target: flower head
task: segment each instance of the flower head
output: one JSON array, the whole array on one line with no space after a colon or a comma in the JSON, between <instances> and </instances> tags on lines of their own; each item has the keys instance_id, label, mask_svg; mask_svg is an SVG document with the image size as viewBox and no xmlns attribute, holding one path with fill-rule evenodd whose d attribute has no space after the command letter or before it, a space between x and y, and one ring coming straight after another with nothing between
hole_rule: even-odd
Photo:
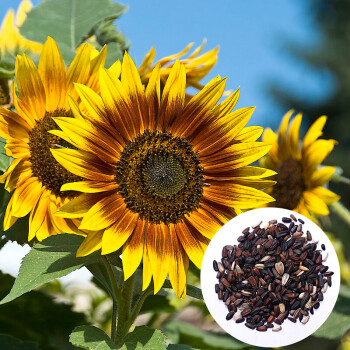
<instances>
[{"instance_id":1,"label":"flower head","mask_svg":"<svg viewBox=\"0 0 350 350\"><path fill-rule=\"evenodd\" d=\"M324 187L330 180L335 170L333 166L326 166L320 167L320 165L333 149L337 141L333 140L318 139L322 134L322 130L326 122L326 117L322 116L315 121L306 133L301 146L299 144L299 130L302 119L301 114L296 115L293 120L289 123L293 111L289 111L284 117L281 123L279 130L275 133L270 129L266 129L263 135L263 141L273 145L268 155L261 160L261 163L264 167L275 170L277 174L275 178L277 182L275 186L267 191L275 198L274 206L290 209L298 212L308 217L320 215L328 215L329 211L327 205L331 204L339 200L339 196L326 188Z\"/></svg>"},{"instance_id":2,"label":"flower head","mask_svg":"<svg viewBox=\"0 0 350 350\"><path fill-rule=\"evenodd\" d=\"M123 60L120 80L103 68L100 72L101 96L85 86L76 83L76 89L88 113L71 118L57 117L55 121L62 131L61 137L78 149L67 148L53 149L52 153L57 161L77 176L81 177L82 181L63 185L61 191L80 190L83 194L62 207L57 214L63 217L83 217L80 228L97 231L88 235L77 252L80 257L102 248L102 254L109 254L122 247L124 279L132 275L143 259L143 287L147 288L153 275L155 293L161 288L168 273L173 287L178 296L186 295L186 280L189 258L200 269L203 254L210 240L220 227L243 209L251 208L273 200L270 196L259 190L274 183L264 178L275 173L268 170L248 165L267 153L270 147L262 142L255 142L262 132L262 127L244 127L255 108L243 108L230 113L238 100L238 90L221 103L217 104L224 90L225 80L218 77L210 82L185 105L186 70L184 65L178 61L174 64L162 92L160 88L161 66L156 66L145 89L135 65L126 52Z\"/></svg>"},{"instance_id":3,"label":"flower head","mask_svg":"<svg viewBox=\"0 0 350 350\"><path fill-rule=\"evenodd\" d=\"M61 192L60 188L64 183L81 180L78 176L73 175L55 161L50 151L50 147L64 147L69 146L66 141L48 131L57 128L53 118L59 116L72 117L74 112L70 108L68 102L68 94L72 100L79 99L74 89L74 82L84 83L96 91L99 91L98 76L98 70L104 63L106 56L106 47L99 53L88 44L81 45L78 53L66 71L58 46L53 39L48 38L41 52L38 69L27 55L17 56L16 65L16 78L20 98L17 97L14 83L11 85L16 112L0 107L0 136L6 139L5 153L15 159L4 174L0 177L0 181L5 183L5 187L9 192L14 191L7 208L4 219L4 229L6 230L14 224L18 218L23 217L30 213L29 224L29 241L35 237L41 240L50 235L64 232L68 233L72 232L79 233L77 220L63 219L54 215L58 208L76 195L75 191Z\"/></svg>"},{"instance_id":4,"label":"flower head","mask_svg":"<svg viewBox=\"0 0 350 350\"><path fill-rule=\"evenodd\" d=\"M187 58L183 58L194 44L194 43L188 44L186 48L180 52L163 58L156 63L152 65L154 59L156 54L154 47L149 51L138 69L142 83L147 85L154 69L155 69L156 65L160 65L160 76L161 84L164 85L177 59L181 58L180 62L183 62L186 72L186 87L193 87L199 90L204 87L199 82L207 75L217 62L217 54L219 49L218 47L203 54L199 55L202 51L207 41L204 41L201 46L197 47Z\"/></svg>"},{"instance_id":5,"label":"flower head","mask_svg":"<svg viewBox=\"0 0 350 350\"><path fill-rule=\"evenodd\" d=\"M29 40L25 38L20 34L19 29L26 17L26 14L30 11L32 7L32 3L28 0L22 0L18 8L16 16L12 9L8 10L2 23L0 29L0 49L2 54L6 51L12 51L17 50L21 53L26 52L40 53L43 46L42 44Z\"/></svg>"}]
</instances>

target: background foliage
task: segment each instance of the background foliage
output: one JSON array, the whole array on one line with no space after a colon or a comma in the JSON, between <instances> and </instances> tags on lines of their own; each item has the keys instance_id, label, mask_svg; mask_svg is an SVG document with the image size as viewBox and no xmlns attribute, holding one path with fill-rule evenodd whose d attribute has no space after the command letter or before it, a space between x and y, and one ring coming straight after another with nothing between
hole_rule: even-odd
<instances>
[{"instance_id":1,"label":"background foliage","mask_svg":"<svg viewBox=\"0 0 350 350\"><path fill-rule=\"evenodd\" d=\"M82 238L69 235L58 240L54 236L37 245L24 259L19 276L9 295L3 300L14 284L14 278L0 272L0 344L4 349L45 350L61 350L79 348L100 350L113 348L108 336L111 319L111 305L103 268L96 255L82 260L75 258L75 251ZM277 102L287 109L292 105L295 109L304 111L310 122L323 113L331 116L325 130L325 137L338 139L339 145L328 162L333 165L342 165L345 176L350 177L349 146L350 72L348 63L350 59L350 1L310 0L310 12L321 38L317 46L308 49L300 48L294 41L290 46L291 53L311 66L328 70L336 80L336 88L322 104L315 105L312 100L299 99L294 93L283 86L273 85L270 90ZM157 349L186 350L195 349L212 350L257 349L238 341L221 331L212 320L197 289L189 290L189 296L180 302L166 284L156 296L146 299L135 329L128 337L128 342L121 349ZM125 11L127 7L108 0L45 0L30 12L21 29L21 33L28 38L43 43L48 35L52 36L58 43L66 64L70 62L79 44L89 41L99 49L106 44L108 48L107 66L121 57L123 52L129 48L128 40L117 29L115 22ZM344 284L334 311L327 321L314 335L299 343L285 348L299 350L314 348L324 350L345 349L341 343L349 335L350 323L350 288ZM80 268L85 264L98 276L91 281L94 287L89 290L77 287L63 286L54 279ZM345 258L349 260L350 242L348 238L349 228L335 217L323 218L323 223L345 247ZM26 219L20 219L9 231L1 232L0 248L9 240L24 244L26 240L28 223ZM14 72L15 55L7 53L0 58L0 78L10 78ZM343 202L350 206L350 188L340 182L334 185L334 191L342 194ZM4 171L12 161L4 153L4 140L0 140L0 171ZM0 221L2 221L5 209L10 198L8 193L1 187L0 192ZM189 280L190 284L199 286L199 270L191 265ZM73 311L79 307L81 297L86 298L83 312ZM121 273L117 261L114 261L116 273Z\"/></svg>"}]
</instances>

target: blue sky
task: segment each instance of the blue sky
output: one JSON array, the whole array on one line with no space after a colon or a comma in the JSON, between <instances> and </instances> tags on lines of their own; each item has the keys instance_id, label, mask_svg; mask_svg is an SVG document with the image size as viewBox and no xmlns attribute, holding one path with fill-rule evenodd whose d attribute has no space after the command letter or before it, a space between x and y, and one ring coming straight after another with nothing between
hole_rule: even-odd
<instances>
[{"instance_id":1,"label":"blue sky","mask_svg":"<svg viewBox=\"0 0 350 350\"><path fill-rule=\"evenodd\" d=\"M288 38L306 47L311 46L318 38L310 19L306 1L299 0L252 0L248 1L228 0L214 1L210 0L194 0L188 1L180 0L169 2L157 0L148 1L132 0L126 3L129 7L127 12L117 23L118 27L130 40L132 49L131 54L139 64L144 56L153 45L157 50L157 59L179 51L192 41L199 45L206 37L208 50L220 45L219 61L205 81L219 74L223 77L228 77L227 89L234 89L241 86L241 96L237 107L256 106L256 110L249 124L277 127L282 116L285 111L278 108L266 92L265 86L269 80L281 81L286 86L292 88L300 95L312 93L314 100L321 99L329 93L325 88L331 81L326 73L312 71L302 63L289 57L286 48ZM10 0L7 6L17 8L19 0ZM6 8L2 6L0 10L0 17L4 16Z\"/></svg>"}]
</instances>

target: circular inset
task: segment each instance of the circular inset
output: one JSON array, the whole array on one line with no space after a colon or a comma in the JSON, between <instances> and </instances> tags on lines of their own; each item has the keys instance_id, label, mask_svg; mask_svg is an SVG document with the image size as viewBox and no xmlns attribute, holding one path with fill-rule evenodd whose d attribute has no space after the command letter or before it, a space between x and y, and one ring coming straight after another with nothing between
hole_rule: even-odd
<instances>
[{"instance_id":1,"label":"circular inset","mask_svg":"<svg viewBox=\"0 0 350 350\"><path fill-rule=\"evenodd\" d=\"M201 270L201 285L204 298L207 308L217 323L230 335L248 344L265 347L273 347L286 346L300 341L315 332L326 320L330 314L336 302L340 286L340 272L339 263L333 246L324 232L313 222L304 216L289 210L278 208L262 208L246 212L234 218L224 225L212 239L204 255ZM303 315L303 323L298 321L294 323L285 318L279 331L265 330L264 325L260 330L250 329L245 325L246 321L237 324L233 319L226 320L229 311L223 300L218 299L218 288L214 288L218 281L217 274L213 266L213 261L221 262L223 247L227 245L239 245L238 239L248 226L251 233L259 223L261 228L265 228L270 220L277 220L278 223L282 223L282 218L290 218L291 213L297 220L294 225L302 224L303 237L305 237L305 244L301 247L294 248L304 252L306 244L316 244L316 248L311 245L311 249L320 251L324 260L322 264L329 267L328 271L335 273L331 277L332 286L322 293L323 297L313 315L308 312L310 317ZM293 297L287 286L296 281L287 282L290 277L285 271L276 271L286 268L286 263L283 267L278 265L270 269L271 274L280 273L280 284L287 285L283 294L288 294L292 301ZM265 264L267 260L260 262L271 248L266 248L258 262L251 263L248 258L248 263L255 264ZM242 297L246 304L249 297L249 290L244 290ZM304 270L297 270L289 274L294 277ZM261 287L268 291L268 284L264 286L259 284L258 278L258 285L255 289ZM289 251L286 261L292 260L293 253ZM275 295L264 296L264 302L270 297L269 304ZM302 236L297 231L293 231L297 240ZM285 236L282 228L280 238L280 243ZM231 270L221 264L220 269L224 267L227 272ZM302 269L307 265L311 268L309 264L301 263ZM297 296L293 298L300 302L302 299ZM306 236L308 230L312 238ZM316 282L317 276L314 283L318 285L321 281ZM310 289L311 297L315 293ZM284 222L287 227L291 223ZM264 267L258 265L257 269ZM275 327L279 325L273 322ZM296 258L295 262L300 263ZM225 284L229 285L226 279ZM276 238L276 234L271 238ZM295 253L300 256L300 252ZM302 274L309 271L305 270ZM281 288L278 293L281 294ZM310 273L318 275L314 272Z\"/></svg>"}]
</instances>

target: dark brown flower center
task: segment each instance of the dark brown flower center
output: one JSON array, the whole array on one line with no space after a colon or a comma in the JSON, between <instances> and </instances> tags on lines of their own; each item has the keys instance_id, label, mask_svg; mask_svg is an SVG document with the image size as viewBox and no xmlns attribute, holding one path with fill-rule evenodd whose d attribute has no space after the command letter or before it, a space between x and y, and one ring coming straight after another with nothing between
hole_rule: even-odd
<instances>
[{"instance_id":1,"label":"dark brown flower center","mask_svg":"<svg viewBox=\"0 0 350 350\"><path fill-rule=\"evenodd\" d=\"M80 181L81 178L72 174L57 162L51 153L50 148L61 147L72 148L72 145L59 137L48 132L49 130L58 129L52 117L65 116L71 116L71 113L64 110L57 110L53 112L47 112L43 119L36 121L36 125L31 131L29 136L30 158L33 176L37 177L47 189L57 196L64 198L71 198L75 197L77 193L73 191L69 191L61 192L60 189L63 184L70 182Z\"/></svg>"},{"instance_id":2,"label":"dark brown flower center","mask_svg":"<svg viewBox=\"0 0 350 350\"><path fill-rule=\"evenodd\" d=\"M10 102L10 95L9 91L8 80L6 79L0 79L0 106L9 104Z\"/></svg>"},{"instance_id":3,"label":"dark brown flower center","mask_svg":"<svg viewBox=\"0 0 350 350\"><path fill-rule=\"evenodd\" d=\"M128 143L125 147L116 168L116 180L119 185L119 190L124 199L127 206L130 210L141 215L145 219L152 223L163 223L167 224L179 222L183 217L199 207L199 203L202 197L204 180L203 171L198 156L193 150L192 145L186 139L174 136L170 133L164 133L148 130Z\"/></svg>"},{"instance_id":4,"label":"dark brown flower center","mask_svg":"<svg viewBox=\"0 0 350 350\"><path fill-rule=\"evenodd\" d=\"M303 170L301 162L297 160L292 158L288 158L281 163L275 170L278 173L275 178L277 182L273 189L272 196L277 200L271 205L278 207L289 209L295 209L298 205L304 191L305 191L306 187L303 176Z\"/></svg>"}]
</instances>

